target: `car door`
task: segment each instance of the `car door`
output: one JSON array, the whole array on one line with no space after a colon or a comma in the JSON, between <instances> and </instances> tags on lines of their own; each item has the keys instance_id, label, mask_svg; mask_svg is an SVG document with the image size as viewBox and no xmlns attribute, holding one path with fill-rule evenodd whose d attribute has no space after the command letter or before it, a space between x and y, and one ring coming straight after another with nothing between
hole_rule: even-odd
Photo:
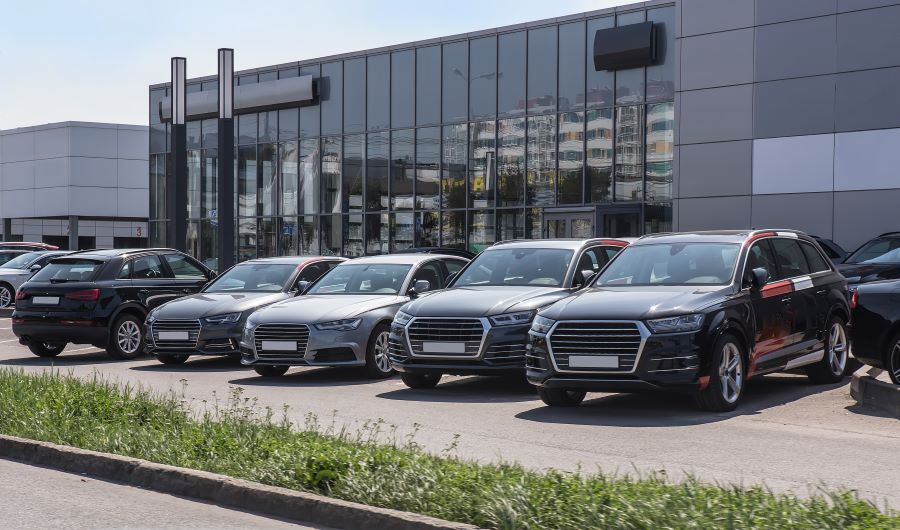
<instances>
[{"instance_id":1,"label":"car door","mask_svg":"<svg viewBox=\"0 0 900 530\"><path fill-rule=\"evenodd\" d=\"M751 353L750 373L767 369L786 347L790 346L790 337L793 325L789 323L788 308L790 304L790 294L792 290L790 283L777 280L778 268L769 239L762 239L753 243L748 250L742 280L742 288L749 291L754 327L754 347ZM769 281L758 290L749 289L753 281L753 269L764 268L769 274Z\"/></svg>"},{"instance_id":2,"label":"car door","mask_svg":"<svg viewBox=\"0 0 900 530\"><path fill-rule=\"evenodd\" d=\"M815 303L815 317L813 322L814 330L817 338L824 339L828 315L831 308L831 301L829 297L829 291L837 286L840 282L840 276L833 271L826 257L809 242L800 239L799 243L810 267Z\"/></svg>"},{"instance_id":3,"label":"car door","mask_svg":"<svg viewBox=\"0 0 900 530\"><path fill-rule=\"evenodd\" d=\"M175 298L182 296L187 293L182 291L171 276L169 269L165 268L159 255L153 254L146 254L133 257L123 268L128 267L130 271L131 281L131 289L135 294L138 301L147 308L151 309Z\"/></svg>"},{"instance_id":4,"label":"car door","mask_svg":"<svg viewBox=\"0 0 900 530\"><path fill-rule=\"evenodd\" d=\"M800 354L813 347L816 339L815 312L816 303L813 283L810 276L811 272L806 258L796 238L777 237L771 239L772 246L779 269L778 280L790 282L791 292L784 296L789 300L786 310L788 321L791 328L789 343L800 348ZM795 355L789 353L788 358Z\"/></svg>"},{"instance_id":5,"label":"car door","mask_svg":"<svg viewBox=\"0 0 900 530\"><path fill-rule=\"evenodd\" d=\"M176 253L167 253L163 254L164 264L168 269L166 274L171 279L174 290L177 291L178 296L182 296L199 292L209 281L206 270L200 264L184 254Z\"/></svg>"}]
</instances>

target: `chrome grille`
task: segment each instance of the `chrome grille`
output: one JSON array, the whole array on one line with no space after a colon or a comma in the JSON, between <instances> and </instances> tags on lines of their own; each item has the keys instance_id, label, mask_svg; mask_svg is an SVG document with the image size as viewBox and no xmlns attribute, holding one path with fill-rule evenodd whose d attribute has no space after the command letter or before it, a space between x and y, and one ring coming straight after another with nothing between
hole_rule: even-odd
<instances>
[{"instance_id":1,"label":"chrome grille","mask_svg":"<svg viewBox=\"0 0 900 530\"><path fill-rule=\"evenodd\" d=\"M196 348L201 326L199 320L179 319L173 319L169 320L158 320L151 324L151 331L154 343L159 348L183 349L184 348ZM160 339L160 332L187 332L189 338L185 339Z\"/></svg>"},{"instance_id":2,"label":"chrome grille","mask_svg":"<svg viewBox=\"0 0 900 530\"><path fill-rule=\"evenodd\" d=\"M644 339L636 322L606 322L602 321L586 322L562 322L558 323L548 336L548 341L555 363L560 370L594 372L629 372L633 370ZM601 360L605 357L617 357L617 366L592 367L570 366L573 357L598 357L594 361Z\"/></svg>"},{"instance_id":3,"label":"chrome grille","mask_svg":"<svg viewBox=\"0 0 900 530\"><path fill-rule=\"evenodd\" d=\"M275 360L295 360L302 359L306 353L309 337L309 327L304 324L261 324L254 329L254 338L255 352L258 359ZM296 351L262 351L262 341L292 341L297 343Z\"/></svg>"},{"instance_id":4,"label":"chrome grille","mask_svg":"<svg viewBox=\"0 0 900 530\"><path fill-rule=\"evenodd\" d=\"M478 356L485 331L484 327L480 319L474 318L416 318L407 326L407 334L412 354L418 356L441 357L473 357ZM448 353L434 352L425 352L424 346L425 342L448 343L464 343L464 352L452 352Z\"/></svg>"},{"instance_id":5,"label":"chrome grille","mask_svg":"<svg viewBox=\"0 0 900 530\"><path fill-rule=\"evenodd\" d=\"M407 361L407 354L404 346L401 342L391 338L389 338L388 345L388 353L389 357L392 361L401 363Z\"/></svg>"},{"instance_id":6,"label":"chrome grille","mask_svg":"<svg viewBox=\"0 0 900 530\"><path fill-rule=\"evenodd\" d=\"M496 364L523 364L526 356L526 347L525 343L513 342L515 343L500 343L489 346L484 356L484 360Z\"/></svg>"}]
</instances>

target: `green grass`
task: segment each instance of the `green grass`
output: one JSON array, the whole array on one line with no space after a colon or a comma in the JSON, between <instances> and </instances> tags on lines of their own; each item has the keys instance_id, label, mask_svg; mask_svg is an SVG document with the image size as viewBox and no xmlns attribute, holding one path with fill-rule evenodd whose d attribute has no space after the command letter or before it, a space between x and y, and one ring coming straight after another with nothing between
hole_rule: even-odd
<instances>
[{"instance_id":1,"label":"green grass","mask_svg":"<svg viewBox=\"0 0 900 530\"><path fill-rule=\"evenodd\" d=\"M312 416L302 425L291 424L284 415L260 408L237 391L221 404L209 404L204 412L195 415L176 394L160 395L131 387L121 387L99 379L88 381L56 374L30 375L4 368L0 372L0 433L145 459L156 462L214 472L268 484L499 529L769 528L850 529L900 528L900 518L896 513L886 514L848 492L832 492L809 500L774 494L762 488L719 487L692 480L672 485L656 477L632 478L527 470L517 465L482 465L452 457L452 447L443 455L428 454L416 445L413 437L393 436L395 443L384 443L392 434L378 421L354 433L321 426Z\"/></svg>"}]
</instances>

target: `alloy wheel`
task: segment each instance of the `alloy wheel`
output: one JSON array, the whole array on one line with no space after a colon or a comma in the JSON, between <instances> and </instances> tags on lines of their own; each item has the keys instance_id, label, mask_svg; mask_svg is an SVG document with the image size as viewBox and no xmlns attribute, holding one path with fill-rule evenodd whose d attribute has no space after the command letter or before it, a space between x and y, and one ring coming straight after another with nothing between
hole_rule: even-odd
<instances>
[{"instance_id":1,"label":"alloy wheel","mask_svg":"<svg viewBox=\"0 0 900 530\"><path fill-rule=\"evenodd\" d=\"M11 292L9 288L2 286L0 289L0 308L5 308L9 307L12 302L13 297Z\"/></svg>"},{"instance_id":2,"label":"alloy wheel","mask_svg":"<svg viewBox=\"0 0 900 530\"><path fill-rule=\"evenodd\" d=\"M131 320L124 320L117 331L117 342L120 349L125 353L129 355L136 353L140 345L141 339L141 332L137 324Z\"/></svg>"},{"instance_id":3,"label":"alloy wheel","mask_svg":"<svg viewBox=\"0 0 900 530\"><path fill-rule=\"evenodd\" d=\"M846 332L844 326L839 322L834 322L830 330L828 354L829 358L829 366L834 375L843 374L847 362L848 354Z\"/></svg>"},{"instance_id":4,"label":"alloy wheel","mask_svg":"<svg viewBox=\"0 0 900 530\"><path fill-rule=\"evenodd\" d=\"M722 357L719 368L719 377L721 385L722 396L727 403L735 403L740 396L743 383L743 367L741 359L741 354L738 348L734 343L729 342L724 345L722 352Z\"/></svg>"},{"instance_id":5,"label":"alloy wheel","mask_svg":"<svg viewBox=\"0 0 900 530\"><path fill-rule=\"evenodd\" d=\"M888 361L888 369L890 372L891 378L895 384L900 384L900 341L895 342L890 354Z\"/></svg>"},{"instance_id":6,"label":"alloy wheel","mask_svg":"<svg viewBox=\"0 0 900 530\"><path fill-rule=\"evenodd\" d=\"M386 331L379 334L376 339L374 346L374 358L377 368L384 373L389 373L392 369L390 360L388 356L388 342L389 332Z\"/></svg>"}]
</instances>

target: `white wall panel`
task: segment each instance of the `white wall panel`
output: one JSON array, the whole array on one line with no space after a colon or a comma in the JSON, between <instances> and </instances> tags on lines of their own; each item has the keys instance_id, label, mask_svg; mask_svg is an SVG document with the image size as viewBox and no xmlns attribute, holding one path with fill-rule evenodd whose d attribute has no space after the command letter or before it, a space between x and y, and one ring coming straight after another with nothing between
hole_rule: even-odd
<instances>
[{"instance_id":1,"label":"white wall panel","mask_svg":"<svg viewBox=\"0 0 900 530\"><path fill-rule=\"evenodd\" d=\"M34 133L30 132L23 132L0 135L0 162L16 162L34 159Z\"/></svg>"},{"instance_id":2,"label":"white wall panel","mask_svg":"<svg viewBox=\"0 0 900 530\"><path fill-rule=\"evenodd\" d=\"M58 186L66 186L69 184L68 157L59 157L57 158L51 158L39 159L34 162L34 186L37 188L44 188Z\"/></svg>"},{"instance_id":3,"label":"white wall panel","mask_svg":"<svg viewBox=\"0 0 900 530\"><path fill-rule=\"evenodd\" d=\"M149 138L149 133L147 129L142 130L120 129L117 132L118 154L118 158L127 159L148 160Z\"/></svg>"},{"instance_id":4,"label":"white wall panel","mask_svg":"<svg viewBox=\"0 0 900 530\"><path fill-rule=\"evenodd\" d=\"M70 215L96 216L103 217L113 217L117 215L117 198L116 189L111 187L70 187Z\"/></svg>"},{"instance_id":5,"label":"white wall panel","mask_svg":"<svg viewBox=\"0 0 900 530\"><path fill-rule=\"evenodd\" d=\"M896 162L900 148L900 128L836 134L835 147L835 191L883 189L900 187L900 165Z\"/></svg>"},{"instance_id":6,"label":"white wall panel","mask_svg":"<svg viewBox=\"0 0 900 530\"><path fill-rule=\"evenodd\" d=\"M771 194L832 191L834 184L833 162L834 158L834 134L801 136L753 140L753 194Z\"/></svg>"},{"instance_id":7,"label":"white wall panel","mask_svg":"<svg viewBox=\"0 0 900 530\"><path fill-rule=\"evenodd\" d=\"M24 162L4 163L2 187L1 185L0 189L5 190L18 190L32 188L34 187L34 161L22 161Z\"/></svg>"},{"instance_id":8,"label":"white wall panel","mask_svg":"<svg viewBox=\"0 0 900 530\"><path fill-rule=\"evenodd\" d=\"M120 188L116 190L118 194L118 208L117 215L123 217L141 217L145 218L149 216L149 191L146 189L136 189Z\"/></svg>"},{"instance_id":9,"label":"white wall panel","mask_svg":"<svg viewBox=\"0 0 900 530\"><path fill-rule=\"evenodd\" d=\"M123 188L137 188L148 189L149 185L149 163L147 160L117 159L117 170L118 174L117 185Z\"/></svg>"},{"instance_id":10,"label":"white wall panel","mask_svg":"<svg viewBox=\"0 0 900 530\"><path fill-rule=\"evenodd\" d=\"M51 129L39 130L34 131L34 157L37 159L44 159L68 156L69 152L68 142L69 140L68 128L64 127L56 127Z\"/></svg>"},{"instance_id":11,"label":"white wall panel","mask_svg":"<svg viewBox=\"0 0 900 530\"><path fill-rule=\"evenodd\" d=\"M76 126L69 129L70 137L70 156L116 158L118 155L117 132L116 128L103 128Z\"/></svg>"},{"instance_id":12,"label":"white wall panel","mask_svg":"<svg viewBox=\"0 0 900 530\"><path fill-rule=\"evenodd\" d=\"M100 158L70 157L70 185L74 187L83 186L97 186L113 188L117 186L117 159Z\"/></svg>"}]
</instances>

